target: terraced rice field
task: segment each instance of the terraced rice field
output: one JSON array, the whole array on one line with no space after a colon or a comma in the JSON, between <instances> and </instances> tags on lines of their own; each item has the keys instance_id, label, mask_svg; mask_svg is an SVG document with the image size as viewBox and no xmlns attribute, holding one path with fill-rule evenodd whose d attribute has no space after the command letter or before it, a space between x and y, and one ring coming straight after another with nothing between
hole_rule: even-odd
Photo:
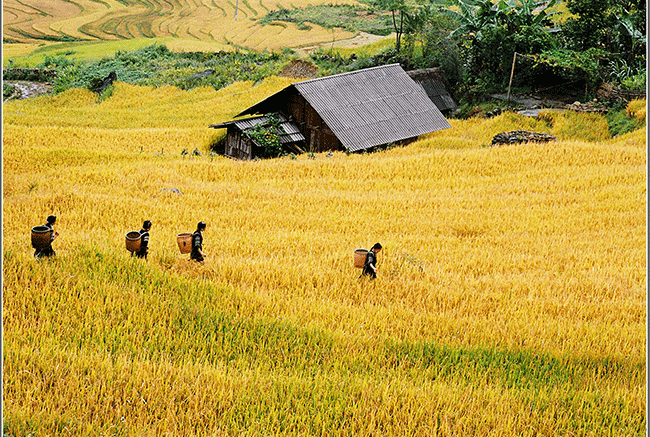
<instances>
[{"instance_id":1,"label":"terraced rice field","mask_svg":"<svg viewBox=\"0 0 650 437\"><path fill-rule=\"evenodd\" d=\"M99 1L87 0L36 0L28 2L23 0L8 0L3 2L3 38L16 42L29 43L37 41L69 41L73 40L104 41L149 38L163 38L172 37L179 40L202 41L230 47L243 47L256 50L278 50L284 47L297 47L354 37L352 33L341 30L333 31L315 25L308 30L300 30L296 25L289 23L277 23L271 26L263 26L255 22L272 9L302 7L316 3L305 0L292 1L284 0L275 1L263 0L254 1L242 0L106 0ZM354 2L351 0L342 0L337 3Z\"/></svg>"}]
</instances>

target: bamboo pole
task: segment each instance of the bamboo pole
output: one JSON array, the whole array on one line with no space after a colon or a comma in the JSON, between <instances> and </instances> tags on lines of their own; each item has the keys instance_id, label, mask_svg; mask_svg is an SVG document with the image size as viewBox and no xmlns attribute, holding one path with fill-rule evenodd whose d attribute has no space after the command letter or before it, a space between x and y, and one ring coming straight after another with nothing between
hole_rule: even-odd
<instances>
[{"instance_id":1,"label":"bamboo pole","mask_svg":"<svg viewBox=\"0 0 650 437\"><path fill-rule=\"evenodd\" d=\"M517 52L514 52L513 60L512 65L511 72L508 89L507 96L507 101L509 105L510 99L511 85L512 83L514 72L517 54Z\"/></svg>"}]
</instances>

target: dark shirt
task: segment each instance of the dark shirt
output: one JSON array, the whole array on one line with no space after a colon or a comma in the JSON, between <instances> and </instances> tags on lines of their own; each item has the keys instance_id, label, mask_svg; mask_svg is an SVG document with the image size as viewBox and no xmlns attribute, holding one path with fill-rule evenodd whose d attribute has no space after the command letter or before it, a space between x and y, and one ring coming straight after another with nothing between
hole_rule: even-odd
<instances>
[{"instance_id":1,"label":"dark shirt","mask_svg":"<svg viewBox=\"0 0 650 437\"><path fill-rule=\"evenodd\" d=\"M374 251L370 250L371 251L368 251L364 265L362 274L371 276L372 278L376 278L376 274L374 269L369 266L376 266L376 254Z\"/></svg>"},{"instance_id":2,"label":"dark shirt","mask_svg":"<svg viewBox=\"0 0 650 437\"><path fill-rule=\"evenodd\" d=\"M135 254L136 256L147 258L149 239L149 233L146 229L142 229L139 231L141 239L140 248Z\"/></svg>"},{"instance_id":3,"label":"dark shirt","mask_svg":"<svg viewBox=\"0 0 650 437\"><path fill-rule=\"evenodd\" d=\"M199 250L203 251L202 250L202 244L203 240L202 233L198 230L193 233L192 238L192 247L191 258L199 261L203 261L203 257Z\"/></svg>"},{"instance_id":4,"label":"dark shirt","mask_svg":"<svg viewBox=\"0 0 650 437\"><path fill-rule=\"evenodd\" d=\"M368 266L373 265L371 266L376 266L376 255L374 251L370 250L367 254L366 260L365 262L365 266Z\"/></svg>"}]
</instances>

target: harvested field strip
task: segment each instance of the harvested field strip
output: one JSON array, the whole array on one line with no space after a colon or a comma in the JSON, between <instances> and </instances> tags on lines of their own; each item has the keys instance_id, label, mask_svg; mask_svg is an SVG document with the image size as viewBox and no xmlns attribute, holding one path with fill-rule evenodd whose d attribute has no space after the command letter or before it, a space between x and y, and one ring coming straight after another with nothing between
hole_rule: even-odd
<instances>
[{"instance_id":1,"label":"harvested field strip","mask_svg":"<svg viewBox=\"0 0 650 437\"><path fill-rule=\"evenodd\" d=\"M235 21L235 0L149 0L122 2L115 0L75 0L71 2L60 0L52 0L51 10L44 7L37 10L15 0L5 7L5 36L19 42L49 39L53 40L122 39L166 37L187 38L199 40L230 41L235 47L274 50L286 46L322 43L331 39L331 34L318 28L311 32L300 31L294 26L261 26L249 20L273 9L272 5L261 0L240 0ZM50 15L53 9L57 11L56 17ZM283 7L291 7L292 3L287 2ZM306 0L294 4L300 7ZM289 38L283 41L278 38Z\"/></svg>"},{"instance_id":2,"label":"harvested field strip","mask_svg":"<svg viewBox=\"0 0 650 437\"><path fill-rule=\"evenodd\" d=\"M264 11L264 13L267 13L271 10L264 4L263 0L258 0L258 2L260 6Z\"/></svg>"},{"instance_id":3,"label":"harvested field strip","mask_svg":"<svg viewBox=\"0 0 650 437\"><path fill-rule=\"evenodd\" d=\"M105 1L101 0L90 0L94 3L98 3L103 5L108 9L112 8L111 7L111 4Z\"/></svg>"},{"instance_id":4,"label":"harvested field strip","mask_svg":"<svg viewBox=\"0 0 650 437\"><path fill-rule=\"evenodd\" d=\"M9 9L3 8L3 14L5 18L10 20L15 23L19 23L19 13Z\"/></svg>"},{"instance_id":5,"label":"harvested field strip","mask_svg":"<svg viewBox=\"0 0 650 437\"><path fill-rule=\"evenodd\" d=\"M80 9L80 14L82 14L87 11L86 10L82 4L71 0L67 0L68 2L69 3L76 6Z\"/></svg>"},{"instance_id":6,"label":"harvested field strip","mask_svg":"<svg viewBox=\"0 0 650 437\"><path fill-rule=\"evenodd\" d=\"M214 0L212 0L212 5L213 5L215 9L217 9L221 11L224 17L227 16L226 10L222 7L217 4Z\"/></svg>"},{"instance_id":7,"label":"harvested field strip","mask_svg":"<svg viewBox=\"0 0 650 437\"><path fill-rule=\"evenodd\" d=\"M138 28L139 33L145 37L153 38L156 36L151 32L152 27L152 23L148 22L150 23L140 23L136 24L137 30Z\"/></svg>"},{"instance_id":8,"label":"harvested field strip","mask_svg":"<svg viewBox=\"0 0 650 437\"><path fill-rule=\"evenodd\" d=\"M120 38L118 34L117 29L121 22L121 18L111 18L100 24L100 29L102 33L115 37Z\"/></svg>"},{"instance_id":9,"label":"harvested field strip","mask_svg":"<svg viewBox=\"0 0 650 437\"><path fill-rule=\"evenodd\" d=\"M52 16L43 10L36 7L32 5L26 4L19 0L13 0L9 2L3 2L3 10L8 7L13 9L17 11L22 11L26 14L30 16L38 15L41 16ZM10 3L7 6L6 3Z\"/></svg>"},{"instance_id":10,"label":"harvested field strip","mask_svg":"<svg viewBox=\"0 0 650 437\"><path fill-rule=\"evenodd\" d=\"M170 0L163 0L161 3L163 11L167 12L171 12L174 11L174 5L172 1Z\"/></svg>"},{"instance_id":11,"label":"harvested field strip","mask_svg":"<svg viewBox=\"0 0 650 437\"><path fill-rule=\"evenodd\" d=\"M122 22L123 25L124 39L132 39L136 37L142 37L137 28L136 24L139 20L136 21L135 17L131 17L131 18ZM120 29L119 25L117 29Z\"/></svg>"},{"instance_id":12,"label":"harvested field strip","mask_svg":"<svg viewBox=\"0 0 650 437\"><path fill-rule=\"evenodd\" d=\"M22 29L11 27L9 27L10 30L14 32L18 35L25 37L29 39L44 39L50 36L52 35L45 34L35 29L31 28L30 27L30 32L28 32Z\"/></svg>"},{"instance_id":13,"label":"harvested field strip","mask_svg":"<svg viewBox=\"0 0 650 437\"><path fill-rule=\"evenodd\" d=\"M105 32L101 31L101 26L94 22L90 22L82 25L79 29L80 33L99 40L105 38L106 34Z\"/></svg>"},{"instance_id":14,"label":"harvested field strip","mask_svg":"<svg viewBox=\"0 0 650 437\"><path fill-rule=\"evenodd\" d=\"M52 29L51 26L52 22L49 20L41 20L32 23L31 26L32 30L37 32L43 35L49 35L47 36L57 37L61 36L60 32Z\"/></svg>"},{"instance_id":15,"label":"harvested field strip","mask_svg":"<svg viewBox=\"0 0 650 437\"><path fill-rule=\"evenodd\" d=\"M249 0L242 0L243 4L252 12L254 16L256 16L258 15L258 11L253 8L248 1Z\"/></svg>"},{"instance_id":16,"label":"harvested field strip","mask_svg":"<svg viewBox=\"0 0 650 437\"><path fill-rule=\"evenodd\" d=\"M211 34L208 33L202 30L199 31L199 32L202 36L201 40L205 40L206 38L210 39L214 41L214 39Z\"/></svg>"},{"instance_id":17,"label":"harvested field strip","mask_svg":"<svg viewBox=\"0 0 650 437\"><path fill-rule=\"evenodd\" d=\"M242 6L241 1L238 10L236 6L235 2L231 0L227 0L227 4L230 6L233 11L233 18L234 16L234 12L237 9L238 14L238 19L244 18L248 18L248 14L249 15L246 11L246 10L241 7Z\"/></svg>"}]
</instances>

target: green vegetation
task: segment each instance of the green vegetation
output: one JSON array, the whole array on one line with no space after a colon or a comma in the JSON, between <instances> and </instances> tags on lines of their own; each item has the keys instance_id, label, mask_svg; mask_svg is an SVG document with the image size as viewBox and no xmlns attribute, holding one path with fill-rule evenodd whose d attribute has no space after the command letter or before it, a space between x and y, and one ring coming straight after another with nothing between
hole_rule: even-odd
<instances>
[{"instance_id":1,"label":"green vegetation","mask_svg":"<svg viewBox=\"0 0 650 437\"><path fill-rule=\"evenodd\" d=\"M308 29L308 22L328 29L339 28L353 32L360 31L383 36L390 34L392 25L388 16L375 13L372 9L366 7L342 4L343 5L324 5L312 6L301 9L281 9L267 13L259 22L263 24L272 24L279 21L289 22L297 24L299 28Z\"/></svg>"},{"instance_id":2,"label":"green vegetation","mask_svg":"<svg viewBox=\"0 0 650 437\"><path fill-rule=\"evenodd\" d=\"M229 52L225 51L209 52L173 52L163 45L156 44L130 51L118 51L114 56L92 61L79 61L67 56L46 56L43 62L36 66L40 70L56 71L56 78L32 78L37 81L53 81L53 92L57 94L72 88L91 88L115 70L118 81L135 85L158 86L170 85L186 90L204 86L220 89L237 81L249 81L258 82L269 76L278 75L281 71L296 56L290 50L277 53L246 51ZM319 67L319 75L324 76L379 65L385 61L385 57L366 54L359 57L344 57L333 51L328 54L322 51L317 51L309 59ZM12 69L8 77L12 77L20 72ZM37 75L39 70L25 70ZM16 77L15 80L28 80Z\"/></svg>"},{"instance_id":3,"label":"green vegetation","mask_svg":"<svg viewBox=\"0 0 650 437\"><path fill-rule=\"evenodd\" d=\"M6 99L12 95L13 95L16 90L17 89L13 86L12 85L3 83L3 100Z\"/></svg>"},{"instance_id":4,"label":"green vegetation","mask_svg":"<svg viewBox=\"0 0 650 437\"><path fill-rule=\"evenodd\" d=\"M278 157L283 152L279 136L282 131L279 119L273 114L269 114L265 123L261 123L246 131L246 134L256 142L263 149L262 157Z\"/></svg>"},{"instance_id":5,"label":"green vegetation","mask_svg":"<svg viewBox=\"0 0 650 437\"><path fill-rule=\"evenodd\" d=\"M286 60L281 54L273 53L237 52L191 52L175 53L160 45L152 45L147 47L129 52L117 52L115 56L92 62L77 62L64 57L47 57L39 67L57 69L58 75L54 83L54 92L59 93L71 88L86 88L96 80L106 77L110 72L115 71L119 81L137 85L161 86L170 85L187 90L202 86L207 86L219 89L236 81L259 81L266 77L278 74Z\"/></svg>"},{"instance_id":6,"label":"green vegetation","mask_svg":"<svg viewBox=\"0 0 650 437\"><path fill-rule=\"evenodd\" d=\"M619 105L607 113L605 117L609 126L610 135L614 137L633 131L641 126L642 124L638 119L626 113L625 107Z\"/></svg>"},{"instance_id":7,"label":"green vegetation","mask_svg":"<svg viewBox=\"0 0 650 437\"><path fill-rule=\"evenodd\" d=\"M380 35L395 34L394 46L376 45L372 50L323 48L312 53L309 60L319 67L318 75L322 76L392 63L400 63L406 70L437 67L444 72L459 103L469 108L491 99L490 94L502 93L511 86L513 93L530 93L552 89L571 100L592 100L603 81L628 90L645 90L645 4L630 2L617 3L612 0L571 0L566 3L570 16L553 1L523 0L453 0L455 8L442 3L415 4L401 0L369 0L358 5L322 5L270 11L259 22L270 25L285 21L307 29L310 23L334 30L363 31ZM111 58L91 59L92 44L76 45L71 43L50 45L37 50L44 58L38 67L58 70L53 92L59 93L70 88L85 87L115 71L119 80L131 84L156 86L171 85L187 90L202 86L219 89L236 81L258 81L278 73L296 56L292 50L285 49L280 52L220 51L172 52L163 43L117 51ZM112 47L122 47L123 42L112 42ZM586 35L592 27L594 32Z\"/></svg>"},{"instance_id":8,"label":"green vegetation","mask_svg":"<svg viewBox=\"0 0 650 437\"><path fill-rule=\"evenodd\" d=\"M645 70L645 3L588 0L572 0L568 2L568 9L574 15L559 27L552 18L556 13L553 9L555 2L501 0L495 3L490 0L456 0L459 11L442 10L447 14L455 16L459 26L452 35L459 45L464 62L463 69L463 85L467 97L479 98L487 93L504 89L510 76L514 53L526 55L518 66L514 87L546 87L554 85L581 82L594 92L602 81L608 81L618 85L625 85L626 79L636 76ZM624 74L614 75L615 70Z\"/></svg>"}]
</instances>

